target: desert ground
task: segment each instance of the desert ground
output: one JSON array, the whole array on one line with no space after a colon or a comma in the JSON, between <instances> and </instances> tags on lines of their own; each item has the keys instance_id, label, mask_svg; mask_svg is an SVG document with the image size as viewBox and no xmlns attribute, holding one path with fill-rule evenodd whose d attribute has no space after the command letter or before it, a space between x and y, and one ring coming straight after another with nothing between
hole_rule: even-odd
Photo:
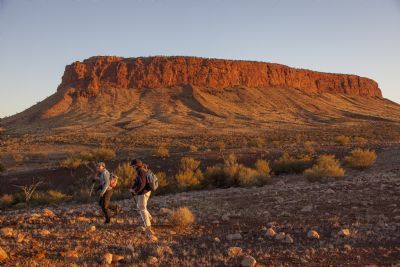
<instances>
[{"instance_id":1,"label":"desert ground","mask_svg":"<svg viewBox=\"0 0 400 267\"><path fill-rule=\"evenodd\" d=\"M269 184L259 187L234 187L223 189L199 190L150 197L149 209L153 217L153 228L158 238L156 242L149 242L143 232L141 221L132 199L118 201L124 211L114 219L111 225L104 225L100 209L96 203L80 204L54 204L34 208L28 213L26 209L10 209L2 211L0 216L1 232L0 245L10 256L3 266L70 266L95 265L111 263L116 266L255 266L286 266L394 266L400 262L400 145L391 145L380 147L377 160L373 167L363 171L346 169L345 178L321 183L309 183L302 174L293 174L274 176ZM173 210L183 206L189 207L196 219L190 226L179 227L170 222L170 215Z\"/></svg>"}]
</instances>

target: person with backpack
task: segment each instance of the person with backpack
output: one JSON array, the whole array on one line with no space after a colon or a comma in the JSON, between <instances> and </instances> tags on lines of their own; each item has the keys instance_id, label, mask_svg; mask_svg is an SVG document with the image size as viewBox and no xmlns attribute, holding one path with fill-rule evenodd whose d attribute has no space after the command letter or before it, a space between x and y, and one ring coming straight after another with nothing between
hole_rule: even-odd
<instances>
[{"instance_id":1,"label":"person with backpack","mask_svg":"<svg viewBox=\"0 0 400 267\"><path fill-rule=\"evenodd\" d=\"M101 207L105 217L105 224L109 224L111 220L111 216L110 209L115 211L115 215L119 213L121 209L118 205L111 203L111 197L117 182L117 178L108 171L105 167L105 163L100 161L97 165L97 174L95 180L99 180L99 185L98 189L100 192L100 197L99 204Z\"/></svg>"},{"instance_id":2,"label":"person with backpack","mask_svg":"<svg viewBox=\"0 0 400 267\"><path fill-rule=\"evenodd\" d=\"M149 199L152 190L155 190L157 187L156 181L154 181L155 176L142 161L138 159L131 160L131 166L135 168L136 172L136 176L135 181L130 192L132 193L133 197L137 196L137 201L136 203L145 227L146 234L151 241L157 241L157 238L151 228L151 221L152 217L147 208L147 203ZM148 180L150 176L150 181Z\"/></svg>"}]
</instances>

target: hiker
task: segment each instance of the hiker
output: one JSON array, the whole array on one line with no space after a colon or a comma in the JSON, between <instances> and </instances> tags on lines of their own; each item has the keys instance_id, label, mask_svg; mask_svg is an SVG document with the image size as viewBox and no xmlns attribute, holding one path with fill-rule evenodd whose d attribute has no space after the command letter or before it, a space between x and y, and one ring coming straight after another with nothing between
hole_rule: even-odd
<instances>
[{"instance_id":1,"label":"hiker","mask_svg":"<svg viewBox=\"0 0 400 267\"><path fill-rule=\"evenodd\" d=\"M110 209L114 210L116 216L120 211L120 207L118 205L114 204L111 203L111 197L113 193L113 189L110 185L110 178L111 176L109 171L105 168L105 162L101 162L97 164L97 172L96 179L94 179L99 181L99 185L98 189L100 192L100 197L99 204L101 207L105 217L105 224L109 224L111 219Z\"/></svg>"},{"instance_id":2,"label":"hiker","mask_svg":"<svg viewBox=\"0 0 400 267\"><path fill-rule=\"evenodd\" d=\"M130 191L133 195L134 198L137 194L137 208L139 209L140 215L143 221L145 228L146 235L148 236L151 241L156 241L157 239L154 233L151 229L151 221L152 217L147 208L147 203L149 199L151 192L151 188L146 176L149 171L148 166L138 159L131 160L131 166L135 168L136 172L136 178L131 190Z\"/></svg>"}]
</instances>

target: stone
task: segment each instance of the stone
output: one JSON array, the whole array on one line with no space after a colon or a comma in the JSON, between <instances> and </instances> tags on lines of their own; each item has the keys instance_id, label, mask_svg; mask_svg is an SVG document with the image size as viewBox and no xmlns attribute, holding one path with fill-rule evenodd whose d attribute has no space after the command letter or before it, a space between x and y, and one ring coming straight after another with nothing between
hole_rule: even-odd
<instances>
[{"instance_id":1,"label":"stone","mask_svg":"<svg viewBox=\"0 0 400 267\"><path fill-rule=\"evenodd\" d=\"M242 248L238 247L229 247L228 250L228 256L233 257L238 256L242 254Z\"/></svg>"},{"instance_id":2,"label":"stone","mask_svg":"<svg viewBox=\"0 0 400 267\"><path fill-rule=\"evenodd\" d=\"M67 260L70 261L74 261L78 259L79 257L79 255L77 251L73 250L69 250L67 251L63 253L62 252L62 256Z\"/></svg>"},{"instance_id":3,"label":"stone","mask_svg":"<svg viewBox=\"0 0 400 267\"><path fill-rule=\"evenodd\" d=\"M292 237L288 234L285 236L284 242L288 244L290 244L294 243L294 241Z\"/></svg>"},{"instance_id":4,"label":"stone","mask_svg":"<svg viewBox=\"0 0 400 267\"><path fill-rule=\"evenodd\" d=\"M338 236L345 237L349 237L350 235L350 230L346 228L345 229L341 229L338 233Z\"/></svg>"},{"instance_id":5,"label":"stone","mask_svg":"<svg viewBox=\"0 0 400 267\"><path fill-rule=\"evenodd\" d=\"M230 218L228 214L224 214L221 219L223 219L221 220L226 222L230 220Z\"/></svg>"},{"instance_id":6,"label":"stone","mask_svg":"<svg viewBox=\"0 0 400 267\"><path fill-rule=\"evenodd\" d=\"M320 236L318 232L314 230L310 230L307 234L307 237L310 239L318 239L316 240L320 239Z\"/></svg>"},{"instance_id":7,"label":"stone","mask_svg":"<svg viewBox=\"0 0 400 267\"><path fill-rule=\"evenodd\" d=\"M2 229L0 230L3 237L12 237L14 236L14 232L13 228L7 227L2 227L4 228L0 228Z\"/></svg>"},{"instance_id":8,"label":"stone","mask_svg":"<svg viewBox=\"0 0 400 267\"><path fill-rule=\"evenodd\" d=\"M153 256L149 256L146 261L148 264L152 265L156 265L158 264L158 260L157 258Z\"/></svg>"},{"instance_id":9,"label":"stone","mask_svg":"<svg viewBox=\"0 0 400 267\"><path fill-rule=\"evenodd\" d=\"M226 238L228 238L226 239L230 241L234 240L238 240L242 239L242 237L240 233L236 233L234 234L228 234Z\"/></svg>"},{"instance_id":10,"label":"stone","mask_svg":"<svg viewBox=\"0 0 400 267\"><path fill-rule=\"evenodd\" d=\"M91 219L86 217L80 216L76 218L76 221L81 222L90 223L91 221Z\"/></svg>"},{"instance_id":11,"label":"stone","mask_svg":"<svg viewBox=\"0 0 400 267\"><path fill-rule=\"evenodd\" d=\"M333 194L336 192L332 189L330 188L326 190L325 193L328 194Z\"/></svg>"},{"instance_id":12,"label":"stone","mask_svg":"<svg viewBox=\"0 0 400 267\"><path fill-rule=\"evenodd\" d=\"M275 235L275 240L281 241L285 239L286 234L283 232L279 232L279 233Z\"/></svg>"},{"instance_id":13,"label":"stone","mask_svg":"<svg viewBox=\"0 0 400 267\"><path fill-rule=\"evenodd\" d=\"M113 254L112 261L114 263L118 263L118 262L123 260L125 258L123 256L119 255L117 255Z\"/></svg>"},{"instance_id":14,"label":"stone","mask_svg":"<svg viewBox=\"0 0 400 267\"><path fill-rule=\"evenodd\" d=\"M304 206L301 210L301 212L311 212L313 208L312 205L306 205L308 206Z\"/></svg>"},{"instance_id":15,"label":"stone","mask_svg":"<svg viewBox=\"0 0 400 267\"><path fill-rule=\"evenodd\" d=\"M89 231L93 232L96 231L96 226L92 225L91 227L90 225Z\"/></svg>"},{"instance_id":16,"label":"stone","mask_svg":"<svg viewBox=\"0 0 400 267\"><path fill-rule=\"evenodd\" d=\"M55 216L54 212L51 210L46 208L46 209L43 210L43 216L51 218L54 218Z\"/></svg>"},{"instance_id":17,"label":"stone","mask_svg":"<svg viewBox=\"0 0 400 267\"><path fill-rule=\"evenodd\" d=\"M272 228L268 228L266 232L267 237L270 238L274 238L276 234L275 230Z\"/></svg>"},{"instance_id":18,"label":"stone","mask_svg":"<svg viewBox=\"0 0 400 267\"><path fill-rule=\"evenodd\" d=\"M113 258L113 254L107 252L107 254L106 252L103 256L103 259L105 264L112 264Z\"/></svg>"},{"instance_id":19,"label":"stone","mask_svg":"<svg viewBox=\"0 0 400 267\"><path fill-rule=\"evenodd\" d=\"M0 262L5 262L8 258L8 254L4 251L2 247L0 245Z\"/></svg>"},{"instance_id":20,"label":"stone","mask_svg":"<svg viewBox=\"0 0 400 267\"><path fill-rule=\"evenodd\" d=\"M252 267L256 266L257 261L256 261L254 257L250 256L245 256L241 262L241 266L244 267Z\"/></svg>"},{"instance_id":21,"label":"stone","mask_svg":"<svg viewBox=\"0 0 400 267\"><path fill-rule=\"evenodd\" d=\"M41 230L39 233L41 236L48 236L50 233L50 231L46 229Z\"/></svg>"},{"instance_id":22,"label":"stone","mask_svg":"<svg viewBox=\"0 0 400 267\"><path fill-rule=\"evenodd\" d=\"M344 247L345 250L347 251L351 251L352 249L352 248L349 244L345 244Z\"/></svg>"},{"instance_id":23,"label":"stone","mask_svg":"<svg viewBox=\"0 0 400 267\"><path fill-rule=\"evenodd\" d=\"M215 236L214 241L218 243L222 241L217 237L216 238Z\"/></svg>"},{"instance_id":24,"label":"stone","mask_svg":"<svg viewBox=\"0 0 400 267\"><path fill-rule=\"evenodd\" d=\"M17 244L18 243L20 243L25 239L25 235L22 233L18 233L16 237Z\"/></svg>"}]
</instances>

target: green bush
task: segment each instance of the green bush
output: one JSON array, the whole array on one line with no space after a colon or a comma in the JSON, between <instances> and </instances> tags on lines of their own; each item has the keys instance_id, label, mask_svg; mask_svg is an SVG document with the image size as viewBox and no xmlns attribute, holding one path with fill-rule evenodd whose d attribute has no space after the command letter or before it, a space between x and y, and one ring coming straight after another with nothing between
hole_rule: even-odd
<instances>
[{"instance_id":1,"label":"green bush","mask_svg":"<svg viewBox=\"0 0 400 267\"><path fill-rule=\"evenodd\" d=\"M339 136L338 135L335 139L335 142L340 145L345 145L349 143L350 141L350 137L342 135Z\"/></svg>"},{"instance_id":2,"label":"green bush","mask_svg":"<svg viewBox=\"0 0 400 267\"><path fill-rule=\"evenodd\" d=\"M365 169L370 167L375 163L377 156L375 151L366 149L355 149L351 151L350 155L346 156L345 159L346 165L349 167L357 169Z\"/></svg>"},{"instance_id":3,"label":"green bush","mask_svg":"<svg viewBox=\"0 0 400 267\"><path fill-rule=\"evenodd\" d=\"M330 178L328 177L338 178L343 177L345 172L344 172L343 168L341 168L339 161L332 155L321 155L318 159L316 164L313 165L312 168L307 169L304 173L307 178L310 182L320 181L323 178Z\"/></svg>"},{"instance_id":4,"label":"green bush","mask_svg":"<svg viewBox=\"0 0 400 267\"><path fill-rule=\"evenodd\" d=\"M302 155L298 157L295 157L291 156L286 152L284 152L282 156L278 159L274 161L273 160L272 169L275 174L290 173L301 173L312 165L312 160L310 156L306 155Z\"/></svg>"},{"instance_id":5,"label":"green bush","mask_svg":"<svg viewBox=\"0 0 400 267\"><path fill-rule=\"evenodd\" d=\"M181 159L180 166L180 171L176 174L175 178L179 188L183 189L194 188L199 187L199 186L203 179L203 175L200 169L199 170L200 162L200 161L190 157L184 157Z\"/></svg>"}]
</instances>

